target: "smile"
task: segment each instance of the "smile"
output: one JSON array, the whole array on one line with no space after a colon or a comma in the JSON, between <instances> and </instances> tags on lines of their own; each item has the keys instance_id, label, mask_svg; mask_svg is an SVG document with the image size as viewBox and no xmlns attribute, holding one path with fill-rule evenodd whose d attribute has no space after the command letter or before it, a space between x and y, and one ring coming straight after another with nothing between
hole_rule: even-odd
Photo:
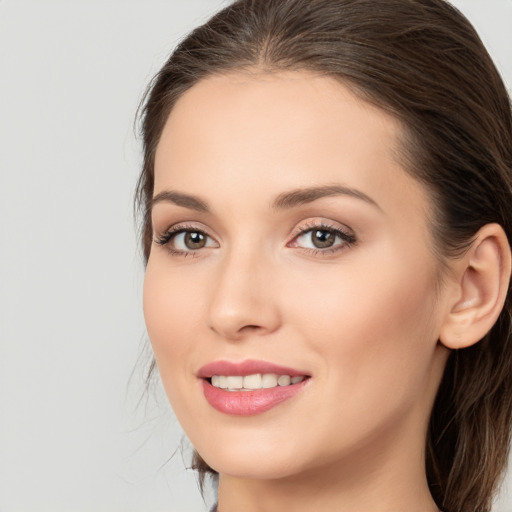
<instances>
[{"instance_id":1,"label":"smile","mask_svg":"<svg viewBox=\"0 0 512 512\"><path fill-rule=\"evenodd\" d=\"M216 410L225 414L241 416L248 416L263 413L300 393L312 378L304 372L262 361L247 360L239 363L224 361L218 361L207 365L201 368L197 375L202 380L202 390L207 402Z\"/></svg>"},{"instance_id":2,"label":"smile","mask_svg":"<svg viewBox=\"0 0 512 512\"><path fill-rule=\"evenodd\" d=\"M212 376L210 382L214 387L228 390L229 391L250 391L260 389L267 389L274 388L278 386L288 386L302 382L307 376L291 376L289 375L265 374L256 373L251 375L243 376L230 376L216 375Z\"/></svg>"}]
</instances>

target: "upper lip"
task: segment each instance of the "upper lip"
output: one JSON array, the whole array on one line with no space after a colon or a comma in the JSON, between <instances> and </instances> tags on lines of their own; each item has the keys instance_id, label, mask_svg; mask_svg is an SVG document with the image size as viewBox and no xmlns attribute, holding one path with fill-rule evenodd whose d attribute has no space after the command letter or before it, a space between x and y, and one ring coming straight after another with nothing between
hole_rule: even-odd
<instances>
[{"instance_id":1,"label":"upper lip","mask_svg":"<svg viewBox=\"0 0 512 512\"><path fill-rule=\"evenodd\" d=\"M205 365L198 370L197 375L200 378L210 378L214 375L233 376L245 376L255 374L271 374L295 376L308 376L306 372L265 361L248 359L240 362L235 362L224 360L215 361Z\"/></svg>"}]
</instances>

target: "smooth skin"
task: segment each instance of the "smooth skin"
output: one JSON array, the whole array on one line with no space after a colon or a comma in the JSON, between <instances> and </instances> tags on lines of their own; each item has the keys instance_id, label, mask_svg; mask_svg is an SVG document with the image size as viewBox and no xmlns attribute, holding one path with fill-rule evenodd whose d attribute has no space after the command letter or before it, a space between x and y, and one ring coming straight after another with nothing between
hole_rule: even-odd
<instances>
[{"instance_id":1,"label":"smooth skin","mask_svg":"<svg viewBox=\"0 0 512 512\"><path fill-rule=\"evenodd\" d=\"M303 72L270 73L256 70L206 78L183 95L171 112L156 152L154 202L152 217L154 236L144 284L144 313L163 385L183 430L206 462L219 473L219 511L259 512L329 510L357 512L437 512L426 483L424 445L429 415L450 350L475 343L491 328L504 302L510 269L510 251L503 231L498 225L486 225L469 251L445 271L435 255L431 223L433 206L426 189L403 169L399 156L400 124L385 112L357 98L348 88L332 79ZM240 361L258 359L301 370L312 377L301 393L262 414L243 417L220 413L206 402L197 372L205 364L219 360ZM327 236L333 245L318 247ZM315 194L296 193L313 187Z\"/></svg>"}]
</instances>

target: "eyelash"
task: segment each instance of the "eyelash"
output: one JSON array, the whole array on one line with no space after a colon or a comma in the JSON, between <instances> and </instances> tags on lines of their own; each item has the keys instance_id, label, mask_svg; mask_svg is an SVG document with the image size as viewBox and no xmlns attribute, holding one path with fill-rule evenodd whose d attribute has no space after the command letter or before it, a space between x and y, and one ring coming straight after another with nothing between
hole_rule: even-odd
<instances>
[{"instance_id":1,"label":"eyelash","mask_svg":"<svg viewBox=\"0 0 512 512\"><path fill-rule=\"evenodd\" d=\"M306 226L301 226L293 235L292 242L298 239L298 238L314 231L326 231L332 233L336 238L340 238L344 243L335 246L322 249L318 248L309 248L301 247L299 248L307 254L315 256L317 255L326 256L340 251L350 247L356 244L357 240L355 236L349 232L344 230L340 227L334 226L324 222L319 222L321 223L310 221L312 222L306 224Z\"/></svg>"},{"instance_id":2,"label":"eyelash","mask_svg":"<svg viewBox=\"0 0 512 512\"><path fill-rule=\"evenodd\" d=\"M205 231L197 228L197 227L189 225L178 225L170 228L164 233L158 237L155 241L158 245L166 247L166 248L172 256L181 256L185 257L189 256L196 257L199 250L180 251L175 249L169 245L169 242L179 234L189 232L198 233L208 238L211 238Z\"/></svg>"},{"instance_id":3,"label":"eyelash","mask_svg":"<svg viewBox=\"0 0 512 512\"><path fill-rule=\"evenodd\" d=\"M312 255L321 255L323 256L335 253L339 251L352 246L357 243L356 237L352 234L338 227L323 222L317 223L312 222L297 230L293 235L292 242L308 233L315 231L327 231L333 234L337 238L341 239L343 243L335 246L322 249L318 248L312 248L298 247L307 254ZM170 246L169 242L178 235L186 232L198 233L208 238L211 238L205 231L194 226L190 225L178 225L172 227L155 239L155 243L166 248L172 256L193 257L198 257L199 249L191 249L187 251L177 250Z\"/></svg>"}]
</instances>

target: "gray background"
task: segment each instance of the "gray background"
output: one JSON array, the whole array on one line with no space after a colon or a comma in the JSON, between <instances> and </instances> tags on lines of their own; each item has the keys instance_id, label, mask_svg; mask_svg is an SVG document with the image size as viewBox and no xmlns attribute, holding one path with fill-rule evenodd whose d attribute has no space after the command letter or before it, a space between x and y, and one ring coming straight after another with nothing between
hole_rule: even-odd
<instances>
[{"instance_id":1,"label":"gray background","mask_svg":"<svg viewBox=\"0 0 512 512\"><path fill-rule=\"evenodd\" d=\"M189 451L180 449L181 433L157 385L151 399L137 403L143 388L144 360L137 362L145 338L141 306L142 267L136 244L131 205L140 158L132 127L135 111L145 85L180 38L225 3L219 0L115 1L97 0L4 0L0 2L0 494L0 512L165 511L189 512L206 510L191 471L184 470ZM512 0L459 0L454 3L473 21L511 88L512 82ZM494 511L512 511L512 499L504 489ZM511 486L511 472L505 482Z\"/></svg>"}]
</instances>

